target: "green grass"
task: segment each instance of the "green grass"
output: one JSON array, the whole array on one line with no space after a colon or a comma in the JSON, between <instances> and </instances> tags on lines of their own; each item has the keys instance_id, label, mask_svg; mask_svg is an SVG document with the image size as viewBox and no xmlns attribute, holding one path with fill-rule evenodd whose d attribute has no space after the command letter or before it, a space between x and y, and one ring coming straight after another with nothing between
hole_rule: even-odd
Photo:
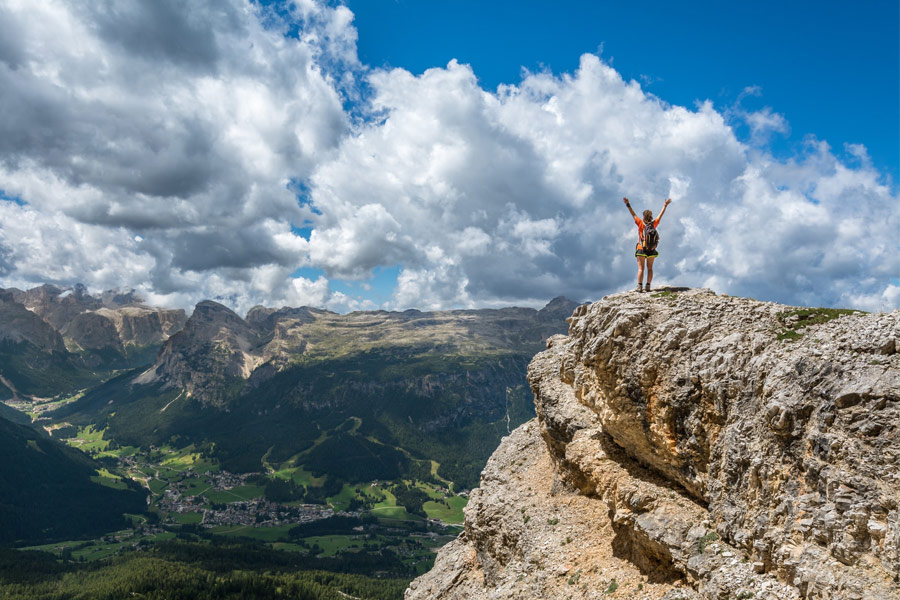
<instances>
[{"instance_id":1,"label":"green grass","mask_svg":"<svg viewBox=\"0 0 900 600\"><path fill-rule=\"evenodd\" d=\"M100 542L99 545L90 546L72 552L72 557L77 560L83 560L87 562L95 561L105 559L115 555L125 545L121 543L115 543L109 544Z\"/></svg>"},{"instance_id":2,"label":"green grass","mask_svg":"<svg viewBox=\"0 0 900 600\"><path fill-rule=\"evenodd\" d=\"M275 542L270 545L275 550L281 550L291 552L301 552L305 553L309 551L308 548L301 546L297 544L286 542Z\"/></svg>"},{"instance_id":3,"label":"green grass","mask_svg":"<svg viewBox=\"0 0 900 600\"><path fill-rule=\"evenodd\" d=\"M372 515L380 518L404 520L421 520L420 516L410 514L402 506L398 506L395 496L388 490L372 484L362 485L356 485L344 484L339 494L328 498L329 504L338 511L347 509L352 499L357 498L382 499L375 503L370 511ZM459 523L463 521L462 508L468 503L465 498L454 496L446 498L450 508L439 502L445 497L429 484L421 482L414 482L415 486L434 498L423 505L429 518L437 518L448 523ZM360 493L355 492L359 489Z\"/></svg>"},{"instance_id":4,"label":"green grass","mask_svg":"<svg viewBox=\"0 0 900 600\"><path fill-rule=\"evenodd\" d=\"M328 503L337 511L341 511L346 510L349 506L352 499L359 497L355 490L358 486L352 486L348 484L344 484L339 494L331 497L327 498Z\"/></svg>"},{"instance_id":5,"label":"green grass","mask_svg":"<svg viewBox=\"0 0 900 600\"><path fill-rule=\"evenodd\" d=\"M802 334L796 331L810 326L822 324L844 315L857 314L866 314L861 311L850 309L816 308L801 308L778 313L777 317L784 327L777 335L778 341L793 341L801 338ZM791 320L796 317L796 321Z\"/></svg>"},{"instance_id":6,"label":"green grass","mask_svg":"<svg viewBox=\"0 0 900 600\"><path fill-rule=\"evenodd\" d=\"M380 502L384 502L387 497L388 492L380 487L376 485L366 484L368 485L360 486L362 493L376 500L381 499ZM394 497L394 505L396 505L396 501Z\"/></svg>"},{"instance_id":7,"label":"green grass","mask_svg":"<svg viewBox=\"0 0 900 600\"><path fill-rule=\"evenodd\" d=\"M226 503L238 501L247 501L264 496L264 488L256 485L246 485L236 487L230 490L209 490L203 494L210 502L219 503Z\"/></svg>"},{"instance_id":8,"label":"green grass","mask_svg":"<svg viewBox=\"0 0 900 600\"><path fill-rule=\"evenodd\" d=\"M177 480L182 476L182 472L177 470L172 469L168 467L161 467L157 469L159 478L169 481Z\"/></svg>"},{"instance_id":9,"label":"green grass","mask_svg":"<svg viewBox=\"0 0 900 600\"><path fill-rule=\"evenodd\" d=\"M361 546L365 541L358 539L353 539L357 536L339 535L329 535L325 536L316 536L305 538L305 542L311 547L316 543L321 549L317 555L327 557L334 556L340 552L348 549L354 544Z\"/></svg>"},{"instance_id":10,"label":"green grass","mask_svg":"<svg viewBox=\"0 0 900 600\"><path fill-rule=\"evenodd\" d=\"M428 517L438 519L446 523L462 523L464 519L463 510L467 503L467 499L459 496L453 496L446 499L450 507L445 506L444 504L432 501L426 502L422 505Z\"/></svg>"},{"instance_id":11,"label":"green grass","mask_svg":"<svg viewBox=\"0 0 900 600\"><path fill-rule=\"evenodd\" d=\"M718 541L719 537L715 531L709 531L703 536L698 540L698 547L700 554L704 553L707 546L710 542Z\"/></svg>"},{"instance_id":12,"label":"green grass","mask_svg":"<svg viewBox=\"0 0 900 600\"><path fill-rule=\"evenodd\" d=\"M161 462L161 464L182 472L192 467L202 458L199 452L193 452L193 447L192 445L185 448L180 451L174 452L168 457Z\"/></svg>"},{"instance_id":13,"label":"green grass","mask_svg":"<svg viewBox=\"0 0 900 600\"><path fill-rule=\"evenodd\" d=\"M204 495L210 488L210 484L203 479L198 477L188 478L181 482L183 489L182 493L186 496L191 496Z\"/></svg>"},{"instance_id":14,"label":"green grass","mask_svg":"<svg viewBox=\"0 0 900 600\"><path fill-rule=\"evenodd\" d=\"M396 498L390 491L375 487L372 487L373 490L377 490L378 494L380 494L385 499L375 504L374 508L377 509L397 507Z\"/></svg>"},{"instance_id":15,"label":"green grass","mask_svg":"<svg viewBox=\"0 0 900 600\"><path fill-rule=\"evenodd\" d=\"M296 456L282 465L279 469L272 472L272 475L286 480L290 480L299 485L303 485L309 487L321 487L324 483L327 476L316 477L302 466L285 466L293 463Z\"/></svg>"},{"instance_id":16,"label":"green grass","mask_svg":"<svg viewBox=\"0 0 900 600\"><path fill-rule=\"evenodd\" d=\"M778 333L777 336L778 341L794 341L802 338L802 334L796 332L790 329L786 329Z\"/></svg>"},{"instance_id":17,"label":"green grass","mask_svg":"<svg viewBox=\"0 0 900 600\"><path fill-rule=\"evenodd\" d=\"M421 520L421 517L410 515L403 507L391 506L376 506L369 512L374 516L380 518L402 520Z\"/></svg>"},{"instance_id":18,"label":"green grass","mask_svg":"<svg viewBox=\"0 0 900 600\"><path fill-rule=\"evenodd\" d=\"M151 542L175 539L176 534L172 532L165 532L148 536L129 536L127 530L111 534L124 536L121 541L105 541L98 539L89 541L77 540L72 540L28 547L23 550L38 550L53 553L59 555L66 549L71 549L73 559L78 560L84 559L85 563L109 558L118 552L130 549L133 544L141 540Z\"/></svg>"},{"instance_id":19,"label":"green grass","mask_svg":"<svg viewBox=\"0 0 900 600\"><path fill-rule=\"evenodd\" d=\"M198 524L202 522L203 514L198 512L189 512L185 513L170 513L170 516L174 519L176 523L183 524Z\"/></svg>"},{"instance_id":20,"label":"green grass","mask_svg":"<svg viewBox=\"0 0 900 600\"><path fill-rule=\"evenodd\" d=\"M168 487L168 482L163 480L157 479L151 479L147 482L152 493L158 495L163 493Z\"/></svg>"},{"instance_id":21,"label":"green grass","mask_svg":"<svg viewBox=\"0 0 900 600\"><path fill-rule=\"evenodd\" d=\"M116 449L107 449L98 453L98 456L106 456L110 457L121 458L133 456L138 453L140 449L135 446L124 446Z\"/></svg>"},{"instance_id":22,"label":"green grass","mask_svg":"<svg viewBox=\"0 0 900 600\"><path fill-rule=\"evenodd\" d=\"M93 452L96 453L106 451L109 445L109 440L103 439L106 429L98 430L92 425L79 428L78 433L75 437L64 440L68 445L89 453Z\"/></svg>"},{"instance_id":23,"label":"green grass","mask_svg":"<svg viewBox=\"0 0 900 600\"><path fill-rule=\"evenodd\" d=\"M182 448L173 448L169 446L165 446L159 451L166 456L159 463L161 466L176 472L182 472L192 469L198 474L219 471L219 466L215 461L204 458L201 452L197 451L195 446L192 444Z\"/></svg>"},{"instance_id":24,"label":"green grass","mask_svg":"<svg viewBox=\"0 0 900 600\"><path fill-rule=\"evenodd\" d=\"M139 526L147 523L148 521L147 516L140 514L132 514L126 513L124 516L131 521L133 525L137 525Z\"/></svg>"},{"instance_id":25,"label":"green grass","mask_svg":"<svg viewBox=\"0 0 900 600\"><path fill-rule=\"evenodd\" d=\"M194 472L200 474L213 472L217 472L220 470L220 466L215 462L211 460L201 459L196 461L193 465Z\"/></svg>"},{"instance_id":26,"label":"green grass","mask_svg":"<svg viewBox=\"0 0 900 600\"><path fill-rule=\"evenodd\" d=\"M110 488L124 490L129 488L121 477L110 472L105 467L97 470L97 475L91 477L91 480L95 482Z\"/></svg>"},{"instance_id":27,"label":"green grass","mask_svg":"<svg viewBox=\"0 0 900 600\"><path fill-rule=\"evenodd\" d=\"M439 500L444 497L443 493L437 490L434 486L424 482L416 481L414 484L416 488L421 490L428 495L431 499L435 500Z\"/></svg>"},{"instance_id":28,"label":"green grass","mask_svg":"<svg viewBox=\"0 0 900 600\"><path fill-rule=\"evenodd\" d=\"M270 543L289 540L288 532L294 525L273 527L233 526L216 526L209 529L209 531L215 534L232 537L243 537Z\"/></svg>"}]
</instances>

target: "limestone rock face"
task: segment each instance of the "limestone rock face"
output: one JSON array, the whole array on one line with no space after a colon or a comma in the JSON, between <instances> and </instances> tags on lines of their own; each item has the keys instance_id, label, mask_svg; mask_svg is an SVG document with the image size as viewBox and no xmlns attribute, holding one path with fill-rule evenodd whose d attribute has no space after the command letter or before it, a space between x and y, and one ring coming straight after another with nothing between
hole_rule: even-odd
<instances>
[{"instance_id":1,"label":"limestone rock face","mask_svg":"<svg viewBox=\"0 0 900 600\"><path fill-rule=\"evenodd\" d=\"M30 310L41 317L58 331L62 331L76 316L84 312L98 309L103 307L103 301L89 294L84 286L78 284L72 288L64 288L49 284L45 284L28 290L19 295L19 300Z\"/></svg>"},{"instance_id":2,"label":"limestone rock face","mask_svg":"<svg viewBox=\"0 0 900 600\"><path fill-rule=\"evenodd\" d=\"M513 598L602 597L594 586L565 595L539 582L551 581L547 572L592 560L600 571L623 566L602 557L603 544L632 567L628 598L710 598L899 599L900 589L900 314L820 314L824 323L799 327L800 312L792 307L716 295L707 289L649 294L618 294L575 310L567 337L554 337L528 368L538 418L506 440L489 464L466 512L466 533L439 554L434 570L413 583L406 598ZM574 493L592 506L594 517L580 523L577 539L606 531L602 544L573 544L567 552L540 563L521 559L536 533L502 526L529 504L512 480L494 474L518 469L516 461L526 452L547 453L553 467L533 494L558 507ZM506 446L539 430L544 444L511 454ZM516 568L522 577L515 589L509 582Z\"/></svg>"},{"instance_id":3,"label":"limestone rock face","mask_svg":"<svg viewBox=\"0 0 900 600\"><path fill-rule=\"evenodd\" d=\"M27 309L21 302L17 301L16 296L12 290L0 290L0 342L9 342L16 343L25 341L47 352L65 352L64 342L59 333L37 315Z\"/></svg>"},{"instance_id":4,"label":"limestone rock face","mask_svg":"<svg viewBox=\"0 0 900 600\"><path fill-rule=\"evenodd\" d=\"M187 318L183 309L169 309L136 305L132 305L114 309L105 308L99 309L96 313L103 316L111 321L115 328L117 336L124 346L144 347L148 346L159 345L184 327Z\"/></svg>"},{"instance_id":5,"label":"limestone rock face","mask_svg":"<svg viewBox=\"0 0 900 600\"><path fill-rule=\"evenodd\" d=\"M40 318L61 334L69 350L76 352L84 350L103 350L108 349L127 355L135 350L161 345L169 337L183 327L187 317L182 309L169 309L146 306L133 292L122 292L108 291L96 296L89 294L83 285L66 288L46 284L26 291L11 289L4 292L10 302L18 303Z\"/></svg>"},{"instance_id":6,"label":"limestone rock face","mask_svg":"<svg viewBox=\"0 0 900 600\"><path fill-rule=\"evenodd\" d=\"M167 387L180 388L205 403L216 405L221 404L229 382L245 380L262 361L260 357L252 352L260 344L259 333L238 315L223 305L213 301L203 301L198 304L182 330L171 337L164 345L154 365L136 379L136 383L146 384L160 381Z\"/></svg>"}]
</instances>

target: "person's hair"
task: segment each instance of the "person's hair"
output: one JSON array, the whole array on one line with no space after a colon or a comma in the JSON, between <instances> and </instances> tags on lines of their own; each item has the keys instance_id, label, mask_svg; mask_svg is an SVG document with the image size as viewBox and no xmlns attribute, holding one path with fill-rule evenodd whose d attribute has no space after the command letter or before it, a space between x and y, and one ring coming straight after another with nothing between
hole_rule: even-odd
<instances>
[{"instance_id":1,"label":"person's hair","mask_svg":"<svg viewBox=\"0 0 900 600\"><path fill-rule=\"evenodd\" d=\"M644 222L651 222L653 219L652 211L650 210L644 210L643 213L643 218Z\"/></svg>"}]
</instances>

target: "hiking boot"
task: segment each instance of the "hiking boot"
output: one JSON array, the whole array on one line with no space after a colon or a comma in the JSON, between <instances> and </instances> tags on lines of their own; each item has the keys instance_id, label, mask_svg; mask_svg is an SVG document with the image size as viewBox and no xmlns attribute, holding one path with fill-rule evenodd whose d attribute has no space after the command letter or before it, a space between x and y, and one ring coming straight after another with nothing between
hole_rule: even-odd
<instances>
[{"instance_id":1,"label":"hiking boot","mask_svg":"<svg viewBox=\"0 0 900 600\"><path fill-rule=\"evenodd\" d=\"M643 292L642 285L643 284L639 283L637 285L636 291L639 292Z\"/></svg>"},{"instance_id":2,"label":"hiking boot","mask_svg":"<svg viewBox=\"0 0 900 600\"><path fill-rule=\"evenodd\" d=\"M644 290L645 292L649 292L651 291L651 287L649 282L645 285Z\"/></svg>"}]
</instances>

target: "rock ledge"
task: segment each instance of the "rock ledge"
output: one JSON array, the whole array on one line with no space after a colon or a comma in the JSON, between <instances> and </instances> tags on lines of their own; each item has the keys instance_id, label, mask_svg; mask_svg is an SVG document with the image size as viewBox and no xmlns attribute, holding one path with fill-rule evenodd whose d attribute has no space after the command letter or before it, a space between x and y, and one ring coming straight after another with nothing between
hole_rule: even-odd
<instances>
[{"instance_id":1,"label":"rock ledge","mask_svg":"<svg viewBox=\"0 0 900 600\"><path fill-rule=\"evenodd\" d=\"M900 310L887 314L850 314L798 329L796 307L720 296L708 290L663 290L652 294L621 293L575 309L568 335L550 338L547 350L534 358L528 370L538 416L505 439L487 465L467 507L465 533L439 552L434 569L410 584L406 599L592 598L679 599L694 598L900 600Z\"/></svg>"}]
</instances>

